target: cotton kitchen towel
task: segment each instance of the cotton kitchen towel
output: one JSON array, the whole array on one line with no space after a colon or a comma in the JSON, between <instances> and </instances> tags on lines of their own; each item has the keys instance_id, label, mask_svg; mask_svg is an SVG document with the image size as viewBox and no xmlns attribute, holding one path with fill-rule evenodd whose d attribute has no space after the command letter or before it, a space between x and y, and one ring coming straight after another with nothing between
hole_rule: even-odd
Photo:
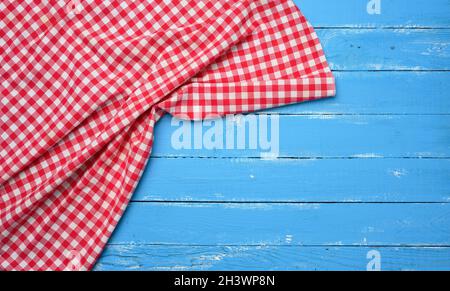
<instances>
[{"instance_id":1,"label":"cotton kitchen towel","mask_svg":"<svg viewBox=\"0 0 450 291\"><path fill-rule=\"evenodd\" d=\"M1 135L0 145L0 268L4 270L63 270L73 268L74 255L81 270L91 269L119 220L142 173L151 152L154 125L165 112L184 119L201 119L257 110L335 95L334 80L314 30L291 0L218 0L190 1L135 0L131 1L75 0L70 1L0 0L0 98Z\"/></svg>"}]
</instances>

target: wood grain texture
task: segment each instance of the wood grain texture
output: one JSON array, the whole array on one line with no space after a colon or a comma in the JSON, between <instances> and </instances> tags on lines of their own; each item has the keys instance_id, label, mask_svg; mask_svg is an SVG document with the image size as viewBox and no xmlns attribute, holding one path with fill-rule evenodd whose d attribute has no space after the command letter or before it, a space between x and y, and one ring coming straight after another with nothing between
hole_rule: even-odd
<instances>
[{"instance_id":1,"label":"wood grain texture","mask_svg":"<svg viewBox=\"0 0 450 291\"><path fill-rule=\"evenodd\" d=\"M387 245L403 246L407 245L450 246L450 203L430 204L343 204L247 203L136 203L131 203L110 241L111 244L173 244L196 245Z\"/></svg>"},{"instance_id":2,"label":"wood grain texture","mask_svg":"<svg viewBox=\"0 0 450 291\"><path fill-rule=\"evenodd\" d=\"M436 157L443 158L450 157L450 115L307 115L284 115L279 117L279 157L352 157L356 158L385 157L431 158ZM196 122L200 127L202 134L193 134L188 136L191 140L189 149L178 149L173 146L172 139L176 130L181 127L177 122L172 126L170 116L164 116L156 126L155 133L156 137L153 150L153 156L160 157L259 157L270 149L261 148L261 143L257 142L256 148L251 148L249 143L242 149L237 148L231 149L222 148L214 149L208 149L203 146L197 150L194 146L196 140L202 143L206 140L204 134L212 125ZM223 131L224 146L227 132L234 133L234 142L238 140L236 127ZM247 129L246 134L247 141L251 130ZM194 132L194 124L189 124L191 131ZM249 119L243 118L241 125ZM256 139L262 137L256 132ZM265 122L259 119L258 124Z\"/></svg>"},{"instance_id":3,"label":"wood grain texture","mask_svg":"<svg viewBox=\"0 0 450 291\"><path fill-rule=\"evenodd\" d=\"M188 246L144 245L109 245L105 250L103 255L96 266L95 270L140 270L189 271L202 270L206 271L219 270L318 270L352 270L363 271L367 269L367 252L374 250L378 251L381 256L381 270L448 270L450 258L450 249L446 247L369 247L313 247L291 246Z\"/></svg>"},{"instance_id":4,"label":"wood grain texture","mask_svg":"<svg viewBox=\"0 0 450 291\"><path fill-rule=\"evenodd\" d=\"M136 201L290 201L305 202L309 201L330 202L450 202L450 160L446 159L305 159L268 160L237 158L239 159L209 159L195 158L189 159L167 158L152 158L138 186L132 199Z\"/></svg>"},{"instance_id":5,"label":"wood grain texture","mask_svg":"<svg viewBox=\"0 0 450 291\"><path fill-rule=\"evenodd\" d=\"M450 27L450 21L448 16L450 15L450 4L448 0L433 0L429 1L417 0L393 0L381 1L381 13L372 15L367 13L367 5L369 1L351 0L319 0L293 0L312 24L316 26L335 27L400 27L404 28L431 27L435 28Z\"/></svg>"},{"instance_id":6,"label":"wood grain texture","mask_svg":"<svg viewBox=\"0 0 450 291\"><path fill-rule=\"evenodd\" d=\"M392 30L380 29L318 29L317 34L320 39L328 60L331 69L343 71L350 70L373 70L377 71L384 70L410 70L414 71L429 70L450 70L450 29L437 29L433 30L427 29L396 29Z\"/></svg>"}]
</instances>

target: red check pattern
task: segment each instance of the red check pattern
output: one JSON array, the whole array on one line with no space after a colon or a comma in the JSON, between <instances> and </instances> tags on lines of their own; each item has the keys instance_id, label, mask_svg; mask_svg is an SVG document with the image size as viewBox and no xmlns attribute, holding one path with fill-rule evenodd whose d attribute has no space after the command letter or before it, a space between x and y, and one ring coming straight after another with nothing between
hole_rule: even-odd
<instances>
[{"instance_id":1,"label":"red check pattern","mask_svg":"<svg viewBox=\"0 0 450 291\"><path fill-rule=\"evenodd\" d=\"M200 119L252 111L335 95L334 79L314 30L291 0L230 0L174 1L150 0L118 1L90 0L70 1L0 0L0 204L0 270L42 270L91 269L119 220L142 173L151 151L154 125L165 112L180 118ZM79 254L77 266L73 265L73 254Z\"/></svg>"}]
</instances>

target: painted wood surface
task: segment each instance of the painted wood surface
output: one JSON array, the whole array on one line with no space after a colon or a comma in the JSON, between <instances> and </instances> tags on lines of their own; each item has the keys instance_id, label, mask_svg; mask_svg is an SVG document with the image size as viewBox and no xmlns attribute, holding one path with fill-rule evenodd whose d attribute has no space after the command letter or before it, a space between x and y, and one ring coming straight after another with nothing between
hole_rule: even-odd
<instances>
[{"instance_id":1,"label":"painted wood surface","mask_svg":"<svg viewBox=\"0 0 450 291\"><path fill-rule=\"evenodd\" d=\"M382 270L450 270L450 0L381 0L381 14L368 14L366 8L368 1L352 0L301 0L296 2L316 29L337 80L337 97L329 99L271 109L260 113L279 117L280 133L279 157L261 158L262 148L235 150L213 149L174 149L170 141L177 126L171 126L171 117L165 116L157 126L154 151L140 183L124 216L96 266L95 270L366 270L368 251L376 250L381 254ZM204 124L200 127L205 131L212 126Z\"/></svg>"},{"instance_id":2,"label":"painted wood surface","mask_svg":"<svg viewBox=\"0 0 450 291\"><path fill-rule=\"evenodd\" d=\"M109 245L105 250L100 262L96 265L96 270L143 270L160 271L223 270L307 270L367 270L367 253L374 250L382 254L381 264L384 270L448 270L448 262L450 258L450 248L443 247L341 247L269 246L265 245L257 246L180 246L148 245Z\"/></svg>"},{"instance_id":3,"label":"painted wood surface","mask_svg":"<svg viewBox=\"0 0 450 291\"><path fill-rule=\"evenodd\" d=\"M284 115L279 117L279 134L280 138L279 151L279 157L376 157L441 158L450 157L450 115ZM197 142L206 146L209 139L205 134L209 128L216 126L225 127L224 125L206 124L198 122L201 134L194 134L194 124L190 125L192 134L188 136L191 140L185 148L178 149L172 146L172 139L178 137L173 134L180 126L176 124L172 126L170 117L166 116L158 123L155 134L159 137L155 140L153 152L154 157L166 157L259 157L267 150L258 141L253 149L248 140L248 135L256 130L250 131L247 125L246 136L247 141L243 149L237 148L238 132L237 128L223 131L223 142L219 142L219 148L209 149L204 146L195 149ZM231 149L225 148L227 131L234 135L235 148ZM248 123L248 119L244 117L241 124ZM257 124L265 124L260 119ZM264 138L256 134L257 139Z\"/></svg>"},{"instance_id":4,"label":"painted wood surface","mask_svg":"<svg viewBox=\"0 0 450 291\"><path fill-rule=\"evenodd\" d=\"M450 70L450 29L317 29L317 34L326 53L327 59L332 70L337 70L341 71L350 70L411 70L415 71L426 70Z\"/></svg>"},{"instance_id":5,"label":"painted wood surface","mask_svg":"<svg viewBox=\"0 0 450 291\"><path fill-rule=\"evenodd\" d=\"M378 204L302 203L131 203L127 211L110 240L110 244L125 244L131 242L137 244L164 244L213 245L392 245L399 246L408 245L431 246L450 246L450 203L423 204L387 203Z\"/></svg>"},{"instance_id":6,"label":"painted wood surface","mask_svg":"<svg viewBox=\"0 0 450 291\"><path fill-rule=\"evenodd\" d=\"M241 158L227 159L193 158L187 159L171 158L152 158L133 197L133 201L254 201L339 202L450 202L450 159L385 159L381 158L367 159L358 158L342 159L294 159L268 160Z\"/></svg>"}]
</instances>

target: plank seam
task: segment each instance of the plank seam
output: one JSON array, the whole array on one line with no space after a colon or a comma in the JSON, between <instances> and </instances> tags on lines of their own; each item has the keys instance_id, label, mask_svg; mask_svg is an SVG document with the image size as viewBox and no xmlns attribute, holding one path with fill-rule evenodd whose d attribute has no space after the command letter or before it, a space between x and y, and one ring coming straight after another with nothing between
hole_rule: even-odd
<instances>
[{"instance_id":1,"label":"plank seam","mask_svg":"<svg viewBox=\"0 0 450 291\"><path fill-rule=\"evenodd\" d=\"M448 69L394 69L369 69L371 70L363 69L359 70L357 69L349 70L335 69L330 70L333 72L450 72L450 70Z\"/></svg>"},{"instance_id":2,"label":"plank seam","mask_svg":"<svg viewBox=\"0 0 450 291\"><path fill-rule=\"evenodd\" d=\"M444 201L240 201L218 200L135 200L131 199L129 203L152 203L156 204L160 203L185 204L277 204L289 204L334 204L439 204L441 205L450 204L450 202Z\"/></svg>"},{"instance_id":3,"label":"plank seam","mask_svg":"<svg viewBox=\"0 0 450 291\"><path fill-rule=\"evenodd\" d=\"M321 244L323 245L315 244L301 245L289 244L291 245L285 244L224 244L176 244L154 243L113 243L108 243L107 246L153 246L176 247L262 247L260 246L269 247L294 247L301 248L330 247L355 248L409 248L450 248L450 245L446 245L438 244L434 245L430 244L395 244L391 245L381 244L369 244L365 245L357 244L353 245L349 244L345 244L341 245L337 244Z\"/></svg>"},{"instance_id":4,"label":"plank seam","mask_svg":"<svg viewBox=\"0 0 450 291\"><path fill-rule=\"evenodd\" d=\"M302 156L298 157L292 156L281 156L276 158L270 159L265 159L258 156L220 156L185 156L181 155L177 156L171 155L156 155L152 155L151 159L233 159L246 160L244 159L253 160L269 161L286 160L341 160L345 159L349 160L356 159L410 159L449 160L450 156L439 157L435 156L420 157L416 156L393 156L389 157L373 156L362 157L358 156L341 156L343 157L336 156L332 156L328 157L324 156Z\"/></svg>"},{"instance_id":5,"label":"plank seam","mask_svg":"<svg viewBox=\"0 0 450 291\"><path fill-rule=\"evenodd\" d=\"M342 26L315 26L314 29L317 30L344 30L342 29L349 30L450 30L450 27L442 26L400 26L402 25L396 26L376 26L364 25L360 26L356 25L344 25Z\"/></svg>"}]
</instances>

